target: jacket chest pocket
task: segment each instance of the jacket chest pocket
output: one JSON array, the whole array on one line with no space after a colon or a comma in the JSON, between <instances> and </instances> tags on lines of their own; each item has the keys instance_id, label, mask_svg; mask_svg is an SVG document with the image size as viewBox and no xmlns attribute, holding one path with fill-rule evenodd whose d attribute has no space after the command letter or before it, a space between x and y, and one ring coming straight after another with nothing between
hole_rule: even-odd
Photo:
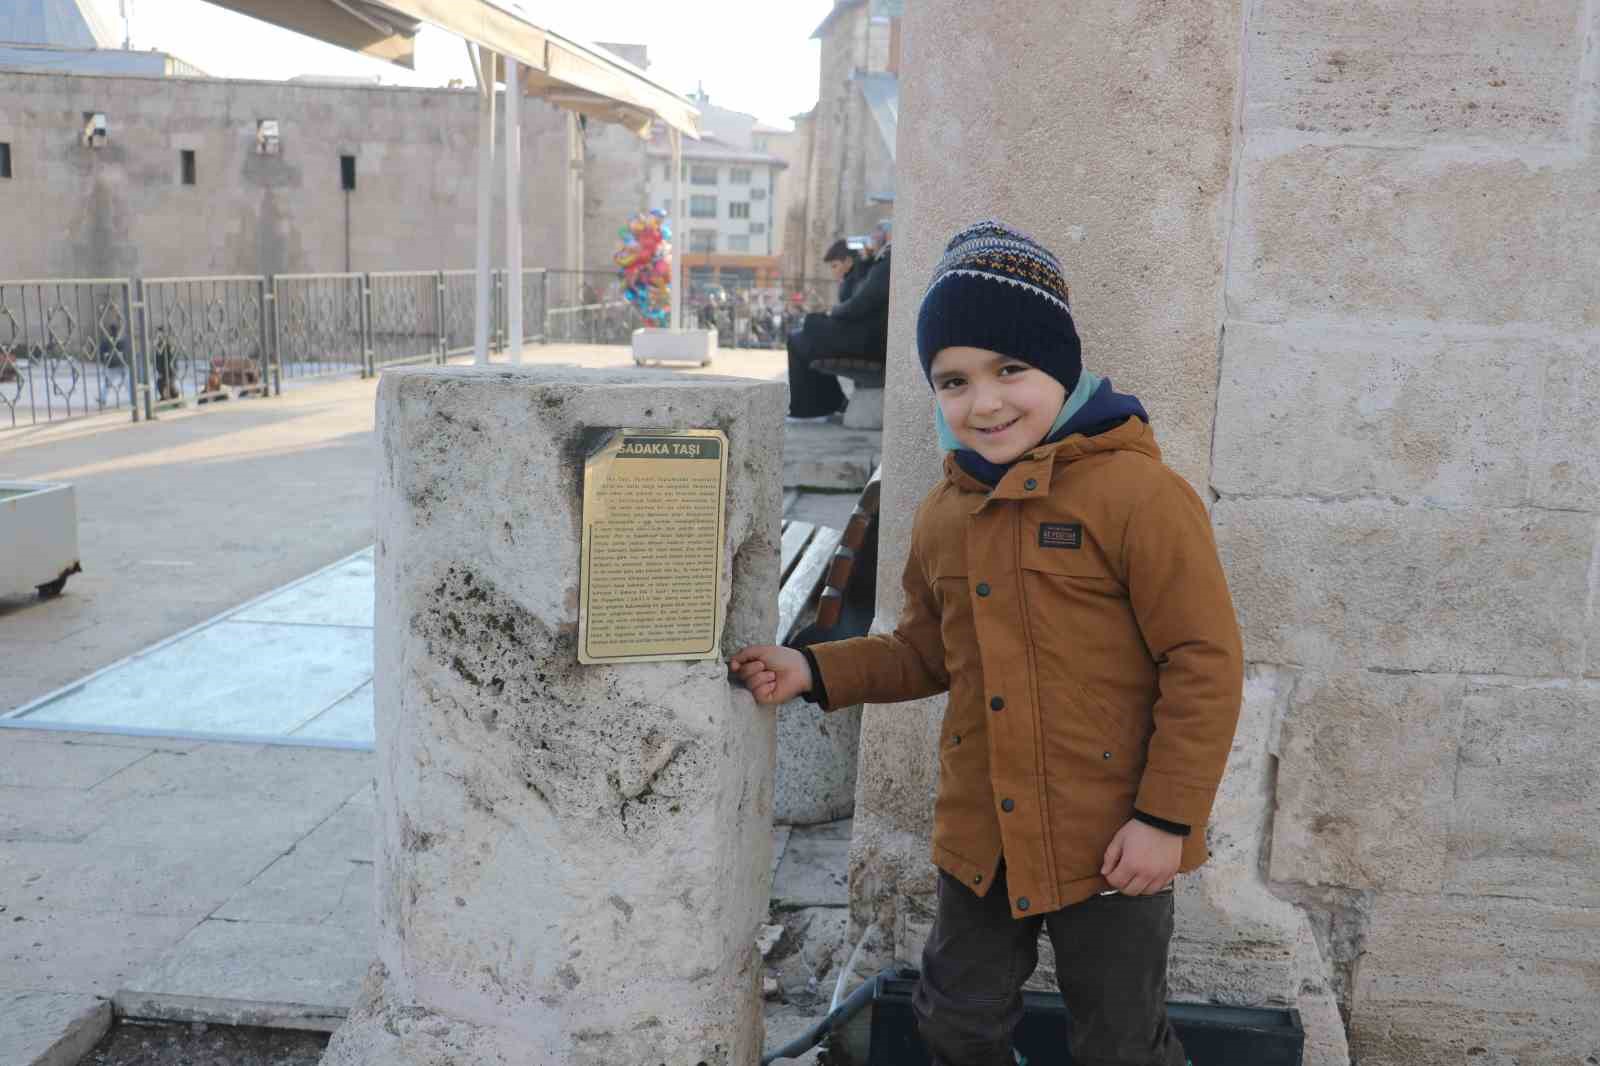
<instances>
[{"instance_id":1,"label":"jacket chest pocket","mask_svg":"<svg viewBox=\"0 0 1600 1066\"><path fill-rule=\"evenodd\" d=\"M1119 579L1085 525L1078 522L1038 522L1024 524L1021 531L1020 562L1022 570L1077 579L1087 579L1120 583Z\"/></svg>"}]
</instances>

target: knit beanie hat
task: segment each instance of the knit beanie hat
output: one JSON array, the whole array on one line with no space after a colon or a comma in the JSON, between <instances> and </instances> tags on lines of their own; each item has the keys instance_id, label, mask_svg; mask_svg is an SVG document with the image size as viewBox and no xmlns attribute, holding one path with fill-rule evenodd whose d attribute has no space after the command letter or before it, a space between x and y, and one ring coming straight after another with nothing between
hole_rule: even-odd
<instances>
[{"instance_id":1,"label":"knit beanie hat","mask_svg":"<svg viewBox=\"0 0 1600 1066\"><path fill-rule=\"evenodd\" d=\"M949 242L923 297L917 320L917 348L924 371L931 384L931 363L939 351L952 346L977 347L1001 353L1030 364L1057 379L1071 396L1082 372L1080 343L1069 308L1069 292L1060 263L1053 254L1025 234L992 219L980 221L961 230Z\"/></svg>"}]
</instances>

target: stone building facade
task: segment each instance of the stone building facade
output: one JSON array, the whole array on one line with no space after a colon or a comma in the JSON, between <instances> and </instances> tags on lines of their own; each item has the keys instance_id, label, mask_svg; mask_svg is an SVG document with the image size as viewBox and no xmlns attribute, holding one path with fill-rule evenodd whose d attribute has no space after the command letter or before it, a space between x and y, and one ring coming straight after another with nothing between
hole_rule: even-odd
<instances>
[{"instance_id":1,"label":"stone building facade","mask_svg":"<svg viewBox=\"0 0 1600 1066\"><path fill-rule=\"evenodd\" d=\"M0 72L0 143L8 147L10 178L0 177L0 195L10 207L0 253L0 278L150 276L466 268L474 264L478 104L473 90L324 85L197 78L116 77ZM576 266L568 114L531 97L523 108L523 204L525 261L531 266ZM107 137L99 148L82 142L85 112L106 115ZM497 181L492 229L496 261L503 261L503 181ZM275 155L257 151L258 123L275 120L280 135Z\"/></svg>"},{"instance_id":2,"label":"stone building facade","mask_svg":"<svg viewBox=\"0 0 1600 1066\"><path fill-rule=\"evenodd\" d=\"M1211 503L1215 535L1231 582L1249 664L1243 720L1208 836L1214 862L1180 885L1174 997L1298 1005L1308 1028L1307 1063L1419 1066L1448 1062L1542 1064L1600 1062L1600 566L1600 295L1592 232L1600 215L1600 12L1586 2L1366 5L1223 0L1182 6L1097 0L1074 6L1067 25L1051 0L925 0L907 7L891 351L911 352L916 304L946 236L975 217L994 213L1035 234L1065 259L1088 365L1144 399L1168 459ZM942 700L865 712L851 872L854 930L880 933L881 952L915 960L931 916L933 878L927 855ZM928 389L916 364L892 362L887 395L879 627L893 624L912 509L940 472Z\"/></svg>"}]
</instances>

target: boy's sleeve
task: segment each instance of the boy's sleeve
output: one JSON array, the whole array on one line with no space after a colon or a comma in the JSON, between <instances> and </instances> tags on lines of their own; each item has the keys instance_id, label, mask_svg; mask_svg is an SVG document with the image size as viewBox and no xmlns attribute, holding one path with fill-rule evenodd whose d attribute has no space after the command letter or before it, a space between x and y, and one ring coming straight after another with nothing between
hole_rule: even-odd
<instances>
[{"instance_id":1,"label":"boy's sleeve","mask_svg":"<svg viewBox=\"0 0 1600 1066\"><path fill-rule=\"evenodd\" d=\"M1206 824L1227 761L1240 710L1243 686L1243 653L1236 617L1205 508L1190 486L1174 473L1167 473L1160 486L1134 509L1125 532L1123 555L1126 585L1138 625L1158 668L1158 694L1154 709L1154 729L1135 807L1153 818L1202 829Z\"/></svg>"},{"instance_id":2,"label":"boy's sleeve","mask_svg":"<svg viewBox=\"0 0 1600 1066\"><path fill-rule=\"evenodd\" d=\"M914 541L901 579L905 599L894 632L810 645L807 651L823 706L826 711L863 703L890 703L926 697L946 691L949 684L941 633L941 618L937 598L929 585Z\"/></svg>"}]
</instances>

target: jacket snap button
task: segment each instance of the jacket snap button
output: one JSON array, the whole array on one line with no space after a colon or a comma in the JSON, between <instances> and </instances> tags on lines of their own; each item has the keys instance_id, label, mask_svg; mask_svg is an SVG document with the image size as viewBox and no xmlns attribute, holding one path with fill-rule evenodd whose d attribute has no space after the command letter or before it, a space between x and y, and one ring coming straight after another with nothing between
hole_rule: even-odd
<instances>
[{"instance_id":1,"label":"jacket snap button","mask_svg":"<svg viewBox=\"0 0 1600 1066\"><path fill-rule=\"evenodd\" d=\"M983 875L981 873L974 875L973 880L973 884L981 884L983 880Z\"/></svg>"},{"instance_id":2,"label":"jacket snap button","mask_svg":"<svg viewBox=\"0 0 1600 1066\"><path fill-rule=\"evenodd\" d=\"M961 743L961 735L953 735L953 744L958 745Z\"/></svg>"},{"instance_id":3,"label":"jacket snap button","mask_svg":"<svg viewBox=\"0 0 1600 1066\"><path fill-rule=\"evenodd\" d=\"M1006 812L1011 812L1014 808L1014 802L1011 798L1002 799L1001 806L1002 810Z\"/></svg>"},{"instance_id":4,"label":"jacket snap button","mask_svg":"<svg viewBox=\"0 0 1600 1066\"><path fill-rule=\"evenodd\" d=\"M990 586L986 583L980 583L976 587L976 594L981 597L987 597L990 593Z\"/></svg>"},{"instance_id":5,"label":"jacket snap button","mask_svg":"<svg viewBox=\"0 0 1600 1066\"><path fill-rule=\"evenodd\" d=\"M1103 759L1108 760L1112 758L1112 753L1109 751L1105 751L1103 754Z\"/></svg>"},{"instance_id":6,"label":"jacket snap button","mask_svg":"<svg viewBox=\"0 0 1600 1066\"><path fill-rule=\"evenodd\" d=\"M1036 479L1030 478L1024 482L1024 490L1031 491L1037 488L1037 483Z\"/></svg>"},{"instance_id":7,"label":"jacket snap button","mask_svg":"<svg viewBox=\"0 0 1600 1066\"><path fill-rule=\"evenodd\" d=\"M1019 897L1017 901L1017 909L1021 911L1025 911L1029 909L1030 903L1029 899L1026 897Z\"/></svg>"},{"instance_id":8,"label":"jacket snap button","mask_svg":"<svg viewBox=\"0 0 1600 1066\"><path fill-rule=\"evenodd\" d=\"M999 696L993 696L990 701L990 706L993 711L998 711L1003 710L1005 706L1005 702L1003 698Z\"/></svg>"}]
</instances>

